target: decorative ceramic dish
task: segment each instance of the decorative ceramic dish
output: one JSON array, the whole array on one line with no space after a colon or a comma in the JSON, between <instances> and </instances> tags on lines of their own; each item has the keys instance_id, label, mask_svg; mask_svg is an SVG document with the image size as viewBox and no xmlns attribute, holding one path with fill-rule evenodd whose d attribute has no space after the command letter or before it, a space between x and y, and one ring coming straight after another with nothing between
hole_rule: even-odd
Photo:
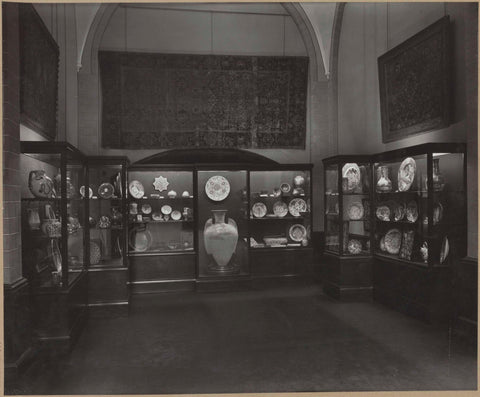
<instances>
[{"instance_id":1,"label":"decorative ceramic dish","mask_svg":"<svg viewBox=\"0 0 480 397\"><path fill-rule=\"evenodd\" d=\"M362 245L360 241L355 239L350 239L348 242L348 244L347 248L349 253L353 255L357 255L361 253L362 249Z\"/></svg>"},{"instance_id":2,"label":"decorative ceramic dish","mask_svg":"<svg viewBox=\"0 0 480 397\"><path fill-rule=\"evenodd\" d=\"M442 245L440 255L440 262L441 264L445 261L448 256L449 252L449 244L447 236L445 236L442 242Z\"/></svg>"},{"instance_id":3,"label":"decorative ceramic dish","mask_svg":"<svg viewBox=\"0 0 480 397\"><path fill-rule=\"evenodd\" d=\"M163 217L161 213L157 212L153 212L152 215L152 219L155 221L159 221L163 220Z\"/></svg>"},{"instance_id":4,"label":"decorative ceramic dish","mask_svg":"<svg viewBox=\"0 0 480 397\"><path fill-rule=\"evenodd\" d=\"M156 177L153 183L154 189L161 192L162 191L167 190L169 184L168 179L162 176L158 176L160 177Z\"/></svg>"},{"instance_id":5,"label":"decorative ceramic dish","mask_svg":"<svg viewBox=\"0 0 480 397\"><path fill-rule=\"evenodd\" d=\"M227 179L223 176L217 175L212 177L208 179L205 185L205 191L208 197L209 198L214 201L222 201L227 198L230 192L230 185Z\"/></svg>"},{"instance_id":6,"label":"decorative ceramic dish","mask_svg":"<svg viewBox=\"0 0 480 397\"><path fill-rule=\"evenodd\" d=\"M350 220L359 220L363 218L364 214L364 208L361 202L354 202L349 205L347 212Z\"/></svg>"},{"instance_id":7,"label":"decorative ceramic dish","mask_svg":"<svg viewBox=\"0 0 480 397\"><path fill-rule=\"evenodd\" d=\"M145 192L144 188L141 182L137 180L133 180L129 185L129 189L130 195L134 198L139 199L143 197Z\"/></svg>"},{"instance_id":8,"label":"decorative ceramic dish","mask_svg":"<svg viewBox=\"0 0 480 397\"><path fill-rule=\"evenodd\" d=\"M359 186L361 179L361 175L359 167L356 163L346 163L342 169L342 177L346 179L346 186L344 186L344 192L352 192L355 188Z\"/></svg>"},{"instance_id":9,"label":"decorative ceramic dish","mask_svg":"<svg viewBox=\"0 0 480 397\"><path fill-rule=\"evenodd\" d=\"M291 215L297 217L301 216L301 213L306 212L307 208L307 206L306 201L301 198L295 198L290 201L290 202L288 206L288 209Z\"/></svg>"},{"instance_id":10,"label":"decorative ceramic dish","mask_svg":"<svg viewBox=\"0 0 480 397\"><path fill-rule=\"evenodd\" d=\"M272 247L277 246L283 246L287 244L288 240L286 237L264 237L263 240L265 244Z\"/></svg>"},{"instance_id":11,"label":"decorative ceramic dish","mask_svg":"<svg viewBox=\"0 0 480 397\"><path fill-rule=\"evenodd\" d=\"M439 223L442 220L443 216L443 207L441 203L439 202L438 202L434 205L433 210L433 223L434 225Z\"/></svg>"},{"instance_id":12,"label":"decorative ceramic dish","mask_svg":"<svg viewBox=\"0 0 480 397\"><path fill-rule=\"evenodd\" d=\"M414 221L415 223L418 218L418 207L416 201L413 200L409 202L406 209L406 217L408 221L413 223Z\"/></svg>"},{"instance_id":13,"label":"decorative ceramic dish","mask_svg":"<svg viewBox=\"0 0 480 397\"><path fill-rule=\"evenodd\" d=\"M293 224L289 229L288 236L289 234L290 239L296 242L300 242L304 239L305 239L307 235L307 231L305 227L303 225L299 224Z\"/></svg>"},{"instance_id":14,"label":"decorative ceramic dish","mask_svg":"<svg viewBox=\"0 0 480 397\"><path fill-rule=\"evenodd\" d=\"M182 194L183 199L184 198L186 198L190 197L190 193L188 191L184 191Z\"/></svg>"},{"instance_id":15,"label":"decorative ceramic dish","mask_svg":"<svg viewBox=\"0 0 480 397\"><path fill-rule=\"evenodd\" d=\"M393 255L397 255L399 253L401 244L402 235L400 230L398 229L391 229L386 233L385 238L385 248L388 253Z\"/></svg>"},{"instance_id":16,"label":"decorative ceramic dish","mask_svg":"<svg viewBox=\"0 0 480 397\"><path fill-rule=\"evenodd\" d=\"M113 196L114 192L114 188L112 184L108 183L103 183L99 186L98 190L98 194L101 198L105 199L109 199Z\"/></svg>"},{"instance_id":17,"label":"decorative ceramic dish","mask_svg":"<svg viewBox=\"0 0 480 397\"><path fill-rule=\"evenodd\" d=\"M257 218L261 218L265 216L267 212L267 208L265 204L261 202L256 202L252 207L252 212L253 216Z\"/></svg>"},{"instance_id":18,"label":"decorative ceramic dish","mask_svg":"<svg viewBox=\"0 0 480 397\"><path fill-rule=\"evenodd\" d=\"M294 187L292 194L295 196L301 196L305 195L305 192L303 188L297 188L299 187L295 188Z\"/></svg>"},{"instance_id":19,"label":"decorative ceramic dish","mask_svg":"<svg viewBox=\"0 0 480 397\"><path fill-rule=\"evenodd\" d=\"M147 215L151 213L152 212L152 208L150 204L143 204L141 208L142 213Z\"/></svg>"},{"instance_id":20,"label":"decorative ceramic dish","mask_svg":"<svg viewBox=\"0 0 480 397\"><path fill-rule=\"evenodd\" d=\"M390 219L390 212L391 214L390 208L386 205L380 205L382 206L378 206L376 210L376 216L379 220L384 221L389 221Z\"/></svg>"},{"instance_id":21,"label":"decorative ceramic dish","mask_svg":"<svg viewBox=\"0 0 480 397\"><path fill-rule=\"evenodd\" d=\"M287 183L282 183L280 186L280 188L283 194L284 193L289 193L291 189L291 186Z\"/></svg>"},{"instance_id":22,"label":"decorative ceramic dish","mask_svg":"<svg viewBox=\"0 0 480 397\"><path fill-rule=\"evenodd\" d=\"M402 192L403 191L408 191L412 184L415 177L416 169L416 163L414 159L408 156L401 164L398 171L398 190Z\"/></svg>"},{"instance_id":23,"label":"decorative ceramic dish","mask_svg":"<svg viewBox=\"0 0 480 397\"><path fill-rule=\"evenodd\" d=\"M173 190L170 190L167 194L168 197L172 199L177 197L177 192Z\"/></svg>"},{"instance_id":24,"label":"decorative ceramic dish","mask_svg":"<svg viewBox=\"0 0 480 397\"><path fill-rule=\"evenodd\" d=\"M283 217L287 215L288 213L288 207L286 203L282 201L278 201L273 204L273 214L278 217Z\"/></svg>"},{"instance_id":25,"label":"decorative ceramic dish","mask_svg":"<svg viewBox=\"0 0 480 397\"><path fill-rule=\"evenodd\" d=\"M80 195L83 197L85 197L85 186L82 185L79 190L80 191ZM93 190L89 187L89 198L92 198L93 194Z\"/></svg>"},{"instance_id":26,"label":"decorative ceramic dish","mask_svg":"<svg viewBox=\"0 0 480 397\"><path fill-rule=\"evenodd\" d=\"M161 208L161 210L162 214L167 215L171 214L172 212L172 207L168 205L163 205Z\"/></svg>"},{"instance_id":27,"label":"decorative ceramic dish","mask_svg":"<svg viewBox=\"0 0 480 397\"><path fill-rule=\"evenodd\" d=\"M406 204L402 203L395 202L393 206L394 207L393 212L394 217L394 221L401 221L405 216L406 210L405 205Z\"/></svg>"},{"instance_id":28,"label":"decorative ceramic dish","mask_svg":"<svg viewBox=\"0 0 480 397\"><path fill-rule=\"evenodd\" d=\"M147 229L131 229L129 237L129 244L134 251L141 252L147 251L150 247L152 243L152 237L150 233Z\"/></svg>"},{"instance_id":29,"label":"decorative ceramic dish","mask_svg":"<svg viewBox=\"0 0 480 397\"><path fill-rule=\"evenodd\" d=\"M111 221L109 217L104 215L105 216L101 216L99 219L97 226L102 229L106 229L110 227L111 225Z\"/></svg>"},{"instance_id":30,"label":"decorative ceramic dish","mask_svg":"<svg viewBox=\"0 0 480 397\"><path fill-rule=\"evenodd\" d=\"M172 211L171 216L172 220L173 220L177 221L181 219L182 215L180 211L176 210L174 211Z\"/></svg>"}]
</instances>

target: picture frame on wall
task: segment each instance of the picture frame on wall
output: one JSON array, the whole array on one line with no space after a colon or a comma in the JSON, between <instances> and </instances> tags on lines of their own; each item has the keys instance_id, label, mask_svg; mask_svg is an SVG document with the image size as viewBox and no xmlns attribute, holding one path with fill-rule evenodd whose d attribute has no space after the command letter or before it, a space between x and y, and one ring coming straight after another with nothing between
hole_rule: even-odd
<instances>
[{"instance_id":1,"label":"picture frame on wall","mask_svg":"<svg viewBox=\"0 0 480 397\"><path fill-rule=\"evenodd\" d=\"M57 133L58 72L59 62L59 48L57 44L32 4L19 4L20 70L20 122L49 140L55 140Z\"/></svg>"},{"instance_id":2,"label":"picture frame on wall","mask_svg":"<svg viewBox=\"0 0 480 397\"><path fill-rule=\"evenodd\" d=\"M419 133L447 127L451 123L452 95L452 65L450 27L450 21L449 16L445 16L439 20L384 54L378 58L379 85L383 143L395 141Z\"/></svg>"}]
</instances>

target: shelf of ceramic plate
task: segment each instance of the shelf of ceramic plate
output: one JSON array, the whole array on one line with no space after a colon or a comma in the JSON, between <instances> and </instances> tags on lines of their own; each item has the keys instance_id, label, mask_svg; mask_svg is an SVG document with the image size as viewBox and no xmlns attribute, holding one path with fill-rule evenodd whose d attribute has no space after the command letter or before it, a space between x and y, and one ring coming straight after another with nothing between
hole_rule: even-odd
<instances>
[{"instance_id":1,"label":"shelf of ceramic plate","mask_svg":"<svg viewBox=\"0 0 480 397\"><path fill-rule=\"evenodd\" d=\"M196 253L193 247L189 248L180 250L170 250L166 249L162 250L157 250L137 251L129 251L128 254L130 256L152 256L173 255L195 255Z\"/></svg>"},{"instance_id":2,"label":"shelf of ceramic plate","mask_svg":"<svg viewBox=\"0 0 480 397\"><path fill-rule=\"evenodd\" d=\"M131 221L128 223L134 224L138 224L151 223L158 224L175 223L179 223L177 224L183 223L187 224L192 223L195 221L193 220L167 220L159 221L148 219L147 220L137 221L138 220L132 221Z\"/></svg>"}]
</instances>

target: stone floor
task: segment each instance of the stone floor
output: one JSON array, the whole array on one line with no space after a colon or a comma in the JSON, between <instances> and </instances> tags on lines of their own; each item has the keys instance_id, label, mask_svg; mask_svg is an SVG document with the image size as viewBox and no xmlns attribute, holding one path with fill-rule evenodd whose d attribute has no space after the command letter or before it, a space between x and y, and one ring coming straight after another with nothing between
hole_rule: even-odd
<instances>
[{"instance_id":1,"label":"stone floor","mask_svg":"<svg viewBox=\"0 0 480 397\"><path fill-rule=\"evenodd\" d=\"M476 350L450 337L448 328L440 329L421 322L376 303L341 303L324 296L318 285L306 284L275 289L217 293L179 293L137 296L133 297L129 318L91 319L71 354L62 360L36 362L25 374L20 384L6 390L6 394L142 394L252 392L427 390L476 389Z\"/></svg>"}]
</instances>

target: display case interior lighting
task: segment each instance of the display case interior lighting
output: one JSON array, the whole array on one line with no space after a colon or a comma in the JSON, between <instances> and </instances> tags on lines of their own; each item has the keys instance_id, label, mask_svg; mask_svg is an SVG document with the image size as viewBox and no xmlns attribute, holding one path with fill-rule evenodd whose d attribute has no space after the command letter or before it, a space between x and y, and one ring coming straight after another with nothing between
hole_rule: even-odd
<instances>
[{"instance_id":1,"label":"display case interior lighting","mask_svg":"<svg viewBox=\"0 0 480 397\"><path fill-rule=\"evenodd\" d=\"M432 154L433 158L440 157L445 155L449 155L453 153L434 153Z\"/></svg>"}]
</instances>

